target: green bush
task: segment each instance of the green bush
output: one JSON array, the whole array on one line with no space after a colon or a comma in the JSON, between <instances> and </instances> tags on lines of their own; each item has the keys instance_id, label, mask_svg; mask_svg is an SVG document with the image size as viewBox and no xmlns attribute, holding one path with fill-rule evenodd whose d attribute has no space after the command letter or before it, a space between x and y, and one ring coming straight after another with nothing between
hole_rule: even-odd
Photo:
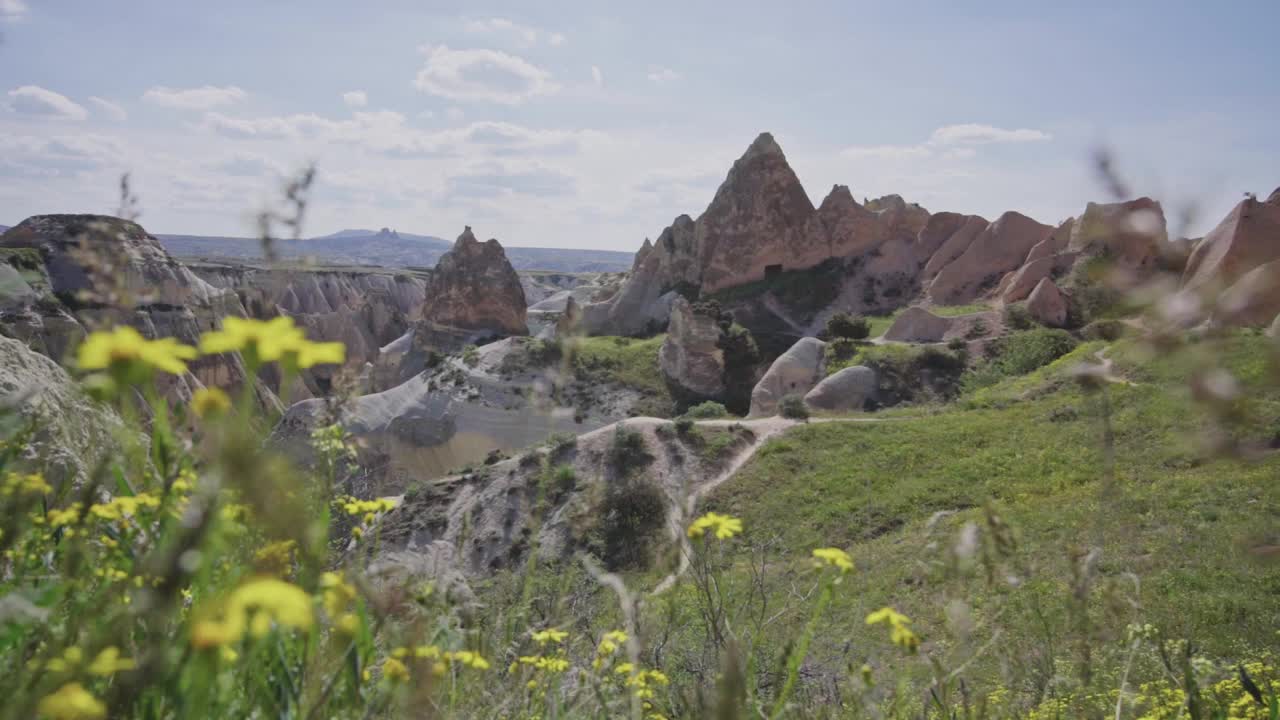
<instances>
[{"instance_id":1,"label":"green bush","mask_svg":"<svg viewBox=\"0 0 1280 720\"><path fill-rule=\"evenodd\" d=\"M1006 375L1021 375L1041 367L1066 354L1076 347L1077 342L1071 334L1061 329L1040 328L1008 335L993 345L997 354L996 361Z\"/></svg>"},{"instance_id":2,"label":"green bush","mask_svg":"<svg viewBox=\"0 0 1280 720\"><path fill-rule=\"evenodd\" d=\"M626 427L624 423L619 423L616 427L615 432L608 449L607 459L610 466L620 475L626 475L635 469L648 464L652 459L647 450L642 433Z\"/></svg>"},{"instance_id":3,"label":"green bush","mask_svg":"<svg viewBox=\"0 0 1280 720\"><path fill-rule=\"evenodd\" d=\"M782 416L789 419L802 420L806 420L810 418L810 413L801 396L793 394L783 397L779 404L779 411Z\"/></svg>"},{"instance_id":4,"label":"green bush","mask_svg":"<svg viewBox=\"0 0 1280 720\"><path fill-rule=\"evenodd\" d=\"M698 419L717 419L722 418L728 415L728 410L723 404L712 401L706 401L690 408L685 414L685 418Z\"/></svg>"},{"instance_id":5,"label":"green bush","mask_svg":"<svg viewBox=\"0 0 1280 720\"><path fill-rule=\"evenodd\" d=\"M1014 330L1027 330L1035 327L1036 323L1032 317L1024 302L1019 302L1006 305L1003 311L1003 321L1007 328Z\"/></svg>"},{"instance_id":6,"label":"green bush","mask_svg":"<svg viewBox=\"0 0 1280 720\"><path fill-rule=\"evenodd\" d=\"M552 473L552 487L557 494L563 494L572 490L576 485L577 479L575 470L571 465L563 464L555 467Z\"/></svg>"},{"instance_id":7,"label":"green bush","mask_svg":"<svg viewBox=\"0 0 1280 720\"><path fill-rule=\"evenodd\" d=\"M690 418L686 417L682 417L674 420L674 427L677 433L683 435L687 434L694 429L694 421Z\"/></svg>"},{"instance_id":8,"label":"green bush","mask_svg":"<svg viewBox=\"0 0 1280 720\"><path fill-rule=\"evenodd\" d=\"M829 339L845 338L855 340L862 340L868 338L870 331L870 325L867 319L861 316L855 316L842 312L837 312L827 320L825 327L825 335Z\"/></svg>"},{"instance_id":9,"label":"green bush","mask_svg":"<svg viewBox=\"0 0 1280 720\"><path fill-rule=\"evenodd\" d=\"M653 483L646 480L632 480L628 479L611 488L606 494L600 510L601 558L611 571L642 568L648 564L659 533L665 521L667 509L664 492Z\"/></svg>"}]
</instances>

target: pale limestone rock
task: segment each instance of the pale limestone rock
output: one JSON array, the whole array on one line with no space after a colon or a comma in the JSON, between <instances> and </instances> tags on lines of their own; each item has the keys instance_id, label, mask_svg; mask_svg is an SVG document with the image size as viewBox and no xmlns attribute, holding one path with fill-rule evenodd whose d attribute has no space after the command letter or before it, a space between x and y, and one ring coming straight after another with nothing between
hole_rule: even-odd
<instances>
[{"instance_id":1,"label":"pale limestone rock","mask_svg":"<svg viewBox=\"0 0 1280 720\"><path fill-rule=\"evenodd\" d=\"M716 317L700 312L682 297L678 297L673 304L666 338L658 353L659 364L664 376L690 396L701 398L716 398L724 393L724 354L719 345L723 333Z\"/></svg>"},{"instance_id":2,"label":"pale limestone rock","mask_svg":"<svg viewBox=\"0 0 1280 720\"><path fill-rule=\"evenodd\" d=\"M1066 323L1068 315L1068 304L1065 297L1051 279L1046 277L1040 281L1028 297L1026 307L1032 318L1045 325L1052 327L1063 327Z\"/></svg>"},{"instance_id":3,"label":"pale limestone rock","mask_svg":"<svg viewBox=\"0 0 1280 720\"><path fill-rule=\"evenodd\" d=\"M867 401L874 398L878 386L875 371L865 366L852 366L841 370L825 378L803 397L807 406L815 410L839 412L863 409Z\"/></svg>"},{"instance_id":4,"label":"pale limestone rock","mask_svg":"<svg viewBox=\"0 0 1280 720\"><path fill-rule=\"evenodd\" d=\"M971 302L996 286L1004 274L1019 267L1034 246L1049 237L1054 229L1017 212L1007 212L977 235L964 251L940 269L928 288L928 296L935 304L950 305Z\"/></svg>"},{"instance_id":5,"label":"pale limestone rock","mask_svg":"<svg viewBox=\"0 0 1280 720\"><path fill-rule=\"evenodd\" d=\"M789 349L776 359L751 392L750 416L774 415L783 397L790 395L803 395L809 392L824 376L826 343L816 338L808 337L799 340Z\"/></svg>"}]
</instances>

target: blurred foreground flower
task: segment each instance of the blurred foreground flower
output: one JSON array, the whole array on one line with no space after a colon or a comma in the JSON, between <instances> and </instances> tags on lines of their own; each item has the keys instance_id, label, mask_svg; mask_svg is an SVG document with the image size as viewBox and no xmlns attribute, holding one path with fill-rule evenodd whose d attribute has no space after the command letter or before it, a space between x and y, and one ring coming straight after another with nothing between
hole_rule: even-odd
<instances>
[{"instance_id":1,"label":"blurred foreground flower","mask_svg":"<svg viewBox=\"0 0 1280 720\"><path fill-rule=\"evenodd\" d=\"M741 519L712 512L708 512L691 524L687 531L690 538L700 538L709 530L714 530L714 534L717 539L730 539L744 530Z\"/></svg>"},{"instance_id":2,"label":"blurred foreground flower","mask_svg":"<svg viewBox=\"0 0 1280 720\"><path fill-rule=\"evenodd\" d=\"M135 329L129 326L120 326L108 331L102 331L91 333L79 347L77 359L79 367L84 370L109 370L127 372L137 368L156 369L172 374L183 374L187 369L186 361L197 357L196 349L178 342L172 338L149 340L145 338Z\"/></svg>"}]
</instances>

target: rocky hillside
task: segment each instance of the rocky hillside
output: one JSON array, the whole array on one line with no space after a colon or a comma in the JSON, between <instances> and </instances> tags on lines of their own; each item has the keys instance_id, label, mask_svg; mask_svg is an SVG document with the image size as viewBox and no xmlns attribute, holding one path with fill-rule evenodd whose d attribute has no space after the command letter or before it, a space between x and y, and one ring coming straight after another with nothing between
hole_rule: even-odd
<instances>
[{"instance_id":1,"label":"rocky hillside","mask_svg":"<svg viewBox=\"0 0 1280 720\"><path fill-rule=\"evenodd\" d=\"M1115 256L1132 274L1149 274L1169 246L1161 206L1145 198L1116 205L1090 205L1079 219L1052 226L1011 211L994 220L948 212L934 213L894 195L859 203L846 186L835 186L815 209L776 141L767 132L757 138L730 170L709 206L696 220L684 214L638 251L630 277L611 299L584 307L584 329L596 334L644 334L665 328L677 294L690 300L715 299L758 339L767 356L776 356L798 338L815 334L832 313L885 314L910 304L949 306L978 302L1008 303L1027 300L1044 280L1039 306L1046 321L1067 322L1051 299L1077 263L1102 255ZM1109 240L1099 243L1090 237L1104 233Z\"/></svg>"},{"instance_id":2,"label":"rocky hillside","mask_svg":"<svg viewBox=\"0 0 1280 720\"><path fill-rule=\"evenodd\" d=\"M90 215L49 215L31 217L0 235L0 259L4 277L0 331L61 362L87 331L119 324L133 325L148 338L171 337L187 344L196 344L200 332L217 327L223 317L247 314L236 293L212 286L166 252L157 239L135 223L111 217ZM186 401L198 386L236 388L246 381L244 368L237 354L202 357L192 362L188 374L169 379L163 390L173 399ZM269 389L259 388L265 403L275 403Z\"/></svg>"}]
</instances>

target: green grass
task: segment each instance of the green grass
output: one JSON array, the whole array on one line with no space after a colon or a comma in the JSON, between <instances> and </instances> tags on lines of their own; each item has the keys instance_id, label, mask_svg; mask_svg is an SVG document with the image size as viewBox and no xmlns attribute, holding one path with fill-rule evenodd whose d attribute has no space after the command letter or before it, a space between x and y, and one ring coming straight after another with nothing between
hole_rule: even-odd
<instances>
[{"instance_id":1,"label":"green grass","mask_svg":"<svg viewBox=\"0 0 1280 720\"><path fill-rule=\"evenodd\" d=\"M576 340L576 358L582 363L606 368L610 378L616 382L643 392L667 394L667 389L658 364L657 353L665 339L665 333L649 338L643 339L609 336L586 337Z\"/></svg>"},{"instance_id":2,"label":"green grass","mask_svg":"<svg viewBox=\"0 0 1280 720\"><path fill-rule=\"evenodd\" d=\"M799 563L810 547L834 546L848 549L859 569L833 605L826 622L838 631L815 641L814 664L862 661L840 653L873 647L880 633L860 622L867 612L889 604L910 616L927 637L945 636L945 605L953 598L966 596L977 618L1001 605L1004 642L976 665L994 687L1000 663L1022 663L1041 646L1044 623L1065 623L1071 579L1070 549L1098 544L1103 548L1090 608L1098 637L1114 639L1128 622L1149 622L1175 638L1192 637L1206 655L1228 660L1276 646L1280 612L1280 564L1262 562L1248 550L1260 541L1273 543L1280 518L1280 455L1273 452L1256 462L1207 459L1197 443L1207 418L1182 385L1192 366L1188 358L1142 357L1131 344L1113 349L1117 370L1137 384L1107 387L1115 436L1115 492L1105 491L1100 395L1084 393L1066 373L1100 346L1090 342L1045 367L981 390L959 407L913 419L900 418L874 424L810 424L769 442L742 471L708 498L707 508L742 518L751 541L775 540L792 563ZM1242 439L1267 441L1280 429L1280 391L1267 383L1266 339L1243 333L1223 345L1225 364L1247 389L1234 409L1245 421L1236 429ZM1020 565L1001 568L994 584L948 572L947 553L965 522L983 523L988 502L1013 529ZM785 614L767 634L779 648L798 630L803 614ZM745 551L738 550L729 586L739 593L751 585ZM1116 670L1121 659L1100 652L1096 660L1103 674ZM1054 659L1069 666L1072 648L1063 647ZM1016 587L999 579L1006 573L1018 575Z\"/></svg>"},{"instance_id":3,"label":"green grass","mask_svg":"<svg viewBox=\"0 0 1280 720\"><path fill-rule=\"evenodd\" d=\"M988 311L992 309L986 304L968 304L967 305L945 306L936 306L927 308L931 313L943 317L950 317ZM889 328L897 318L906 308L901 308L888 315L867 316L870 326L870 338L881 337Z\"/></svg>"}]
</instances>

